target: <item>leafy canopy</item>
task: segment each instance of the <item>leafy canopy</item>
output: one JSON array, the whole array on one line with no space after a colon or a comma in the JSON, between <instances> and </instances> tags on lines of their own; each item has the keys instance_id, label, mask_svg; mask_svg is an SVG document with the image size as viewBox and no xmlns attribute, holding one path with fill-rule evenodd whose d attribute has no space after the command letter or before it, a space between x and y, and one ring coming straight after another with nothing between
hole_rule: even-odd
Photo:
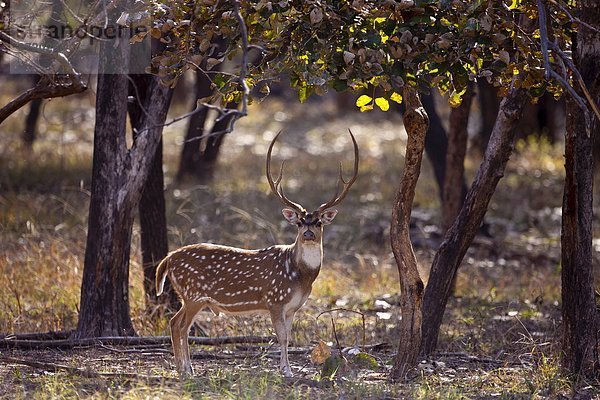
<instances>
[{"instance_id":1,"label":"leafy canopy","mask_svg":"<svg viewBox=\"0 0 600 400\"><path fill-rule=\"evenodd\" d=\"M337 91L358 90L368 93L359 97L356 104L363 110L372 109L375 105L384 110L389 109L390 101L401 102L402 87L409 85L426 94L433 86L448 96L451 105L458 106L470 80L485 79L505 93L511 84L527 89L534 100L547 90L560 97L562 90L558 83L545 78L538 23L538 10L536 0L467 1L451 0L371 0L338 1L330 0L311 0L251 1L243 0L238 3L247 28L252 62L245 80L254 92L267 92L269 82L284 76L297 91L299 100L304 101L314 93L321 95L331 88ZM170 84L188 68L200 68L206 72L218 91L213 101L225 103L240 98L242 93L236 75L216 71L215 67L226 60L239 60L241 51L240 27L235 17L233 1L202 0L193 2L182 0L157 0L152 10L154 25L151 35L166 44L167 49L153 59L153 71ZM569 6L550 1L548 5L549 31L553 41L562 49L569 50L572 22L566 12Z\"/></svg>"}]
</instances>

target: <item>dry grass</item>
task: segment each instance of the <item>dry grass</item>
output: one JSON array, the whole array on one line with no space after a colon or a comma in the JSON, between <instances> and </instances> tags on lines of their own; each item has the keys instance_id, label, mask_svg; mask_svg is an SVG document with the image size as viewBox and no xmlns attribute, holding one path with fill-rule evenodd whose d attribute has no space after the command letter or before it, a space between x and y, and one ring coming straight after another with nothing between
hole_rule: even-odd
<instances>
[{"instance_id":1,"label":"dry grass","mask_svg":"<svg viewBox=\"0 0 600 400\"><path fill-rule=\"evenodd\" d=\"M561 149L537 142L521 143L494 198L487 218L493 238L479 238L467 254L458 282L457 295L449 304L440 339L439 356L420 365L418 376L409 384L393 385L384 380L393 354L393 346L373 352L379 363L377 370L351 369L334 383L315 387L284 382L275 371L276 363L265 349L195 348L195 353L222 357L217 360L194 360L197 376L185 382L175 381L170 355L163 352L126 353L100 348L67 351L3 352L13 356L91 368L99 372L126 372L164 376L165 381L148 383L142 379L86 378L61 372L48 374L25 366L7 365L0 367L0 396L11 398L409 398L553 398L572 395L568 378L559 371L560 299L560 257L559 246L562 169ZM338 307L359 310L365 315L367 344L395 343L398 285L396 268L386 239L390 207L403 162L404 140L398 114L339 112L330 98L303 106L276 98L254 108L227 140L214 186L177 185L173 181L184 124L170 126L165 135L169 237L171 248L192 242L208 241L246 247L260 247L293 240L293 230L280 218L278 201L271 196L262 171L268 140L282 127L287 131L277 153L288 159L285 184L289 196L312 208L331 196L338 158L346 158L350 148L345 131L349 126L358 138L361 151L361 176L341 208L335 224L326 230L325 265L308 302L294 323L294 345L306 349L320 340L334 344L330 316L315 317L322 311ZM24 114L18 114L3 125L3 142L0 147L0 287L0 333L37 332L74 329L76 323L87 226L93 122L90 95L77 101L56 100L46 106L41 138L30 153L20 148L18 134ZM416 219L413 235L420 260L428 266L438 241L438 193L426 163L416 197ZM145 313L139 253L139 230L134 228L131 265L130 302L134 325L140 335L167 335L166 320L150 321ZM217 317L207 314L201 322L209 336L271 333L270 323L263 317L247 318ZM334 312L337 336L344 347L362 344L362 319L352 312ZM319 380L320 370L303 354L290 357L301 377ZM579 383L581 392L593 395L595 387ZM476 158L470 159L469 174L476 168ZM246 358L227 358L244 353Z\"/></svg>"}]
</instances>

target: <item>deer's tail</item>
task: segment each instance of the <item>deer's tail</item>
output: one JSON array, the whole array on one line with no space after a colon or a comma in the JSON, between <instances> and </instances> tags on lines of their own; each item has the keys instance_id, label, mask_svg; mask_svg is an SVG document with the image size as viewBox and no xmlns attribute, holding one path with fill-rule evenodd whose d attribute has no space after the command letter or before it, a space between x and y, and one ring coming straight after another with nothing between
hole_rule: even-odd
<instances>
[{"instance_id":1,"label":"deer's tail","mask_svg":"<svg viewBox=\"0 0 600 400\"><path fill-rule=\"evenodd\" d=\"M167 275L168 271L169 257L167 256L161 261L157 267L156 272L156 295L159 296L163 293L164 285Z\"/></svg>"}]
</instances>

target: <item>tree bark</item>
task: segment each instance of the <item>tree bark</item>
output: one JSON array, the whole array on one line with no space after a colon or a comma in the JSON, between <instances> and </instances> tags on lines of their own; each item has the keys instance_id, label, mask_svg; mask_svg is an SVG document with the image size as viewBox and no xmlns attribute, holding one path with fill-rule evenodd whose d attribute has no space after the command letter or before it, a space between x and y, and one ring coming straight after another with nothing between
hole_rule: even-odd
<instances>
[{"instance_id":1,"label":"tree bark","mask_svg":"<svg viewBox=\"0 0 600 400\"><path fill-rule=\"evenodd\" d=\"M570 97L567 101L567 125L565 141L565 168L566 174L563 200L561 241L562 261L561 279L562 283L563 353L562 363L565 369L574 374L592 377L600 371L598 352L599 326L594 294L593 253L592 243L593 235L592 227L593 211L593 157L592 152L594 136L598 137L600 132L598 120L594 118L589 127L586 122L584 114L575 102ZM596 103L600 104L600 79L597 72L600 68L600 34L580 24L573 51L574 61ZM600 26L600 10L596 2L591 0L577 2L578 17L592 26ZM583 94L578 86L578 93Z\"/></svg>"},{"instance_id":2,"label":"tree bark","mask_svg":"<svg viewBox=\"0 0 600 400\"><path fill-rule=\"evenodd\" d=\"M420 172L428 124L428 117L421 103L419 96L413 88L405 87L404 94L406 109L404 116L404 124L408 137L405 159L405 166L392 211L392 219L390 235L392 248L400 276L400 303L402 316L400 327L398 352L394 360L394 365L390 375L393 380L403 379L416 365L421 339L422 303L424 285L419 274L416 257L411 243L409 230L410 220L416 186Z\"/></svg>"},{"instance_id":3,"label":"tree bark","mask_svg":"<svg viewBox=\"0 0 600 400\"><path fill-rule=\"evenodd\" d=\"M503 174L514 144L515 129L527 99L526 91L521 89L511 89L508 95L501 103L500 108L484 158L471 187L468 192L460 212L450 229L446 233L442 244L435 255L428 284L425 293L424 300L422 353L430 355L436 348L439 331L446 305L451 289L451 283L456 272L482 221L497 184Z\"/></svg>"},{"instance_id":4,"label":"tree bark","mask_svg":"<svg viewBox=\"0 0 600 400\"><path fill-rule=\"evenodd\" d=\"M127 73L129 50L127 37L101 43L100 51L100 67L105 68L112 60L112 74L103 73L106 69L101 69L98 79L92 184L92 192L88 225L88 234L82 285L80 313L75 338L129 335L134 334L129 312L128 293L129 259L131 235L135 209L139 201L159 144L172 92L169 88L162 86L157 77L152 77L149 85L148 106L141 119L141 128L129 150L125 141L128 85Z\"/></svg>"}]
</instances>

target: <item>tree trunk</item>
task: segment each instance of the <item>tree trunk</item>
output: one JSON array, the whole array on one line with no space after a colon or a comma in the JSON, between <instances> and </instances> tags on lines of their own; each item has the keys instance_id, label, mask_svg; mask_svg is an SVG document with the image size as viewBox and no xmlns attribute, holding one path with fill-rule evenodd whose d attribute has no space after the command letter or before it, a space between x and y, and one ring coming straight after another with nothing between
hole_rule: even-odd
<instances>
[{"instance_id":1,"label":"tree trunk","mask_svg":"<svg viewBox=\"0 0 600 400\"><path fill-rule=\"evenodd\" d=\"M177 181L182 181L185 176L193 176L200 184L207 184L212 182L221 146L225 137L224 132L228 127L232 117L217 119L208 134L205 129L208 113L208 109L205 108L191 116L182 150L177 177ZM209 79L202 72L196 72L196 100L212 95ZM230 103L225 107L230 108L237 108L237 103Z\"/></svg>"},{"instance_id":2,"label":"tree trunk","mask_svg":"<svg viewBox=\"0 0 600 400\"><path fill-rule=\"evenodd\" d=\"M26 118L25 122L25 126L22 137L23 143L27 148L31 148L33 144L37 137L37 127L43 99L33 99L30 103L29 111ZM39 79L36 75L36 80Z\"/></svg>"},{"instance_id":3,"label":"tree trunk","mask_svg":"<svg viewBox=\"0 0 600 400\"><path fill-rule=\"evenodd\" d=\"M565 168L566 172L562 211L562 230L561 234L562 268L561 275L562 289L563 343L563 365L570 373L592 377L600 371L598 352L598 320L594 294L593 253L592 245L593 233L592 229L593 209L593 137L600 135L598 119L594 118L591 126L587 126L584 114L575 102L570 97L567 101L567 125L565 143ZM573 51L574 61L596 103L600 104L600 79L597 72L600 68L600 34L580 24ZM600 26L600 10L595 0L584 0L577 3L579 18L593 26Z\"/></svg>"},{"instance_id":4,"label":"tree trunk","mask_svg":"<svg viewBox=\"0 0 600 400\"><path fill-rule=\"evenodd\" d=\"M206 120L208 113L208 109L204 107L191 116L182 148L177 175L177 180L182 181L186 175L194 176L199 173L198 168L200 161L201 153L200 151L202 140L201 138L204 134ZM196 100L212 95L212 91L210 87L210 81L206 75L198 71L195 74L196 79L195 84L195 99L192 109L196 109Z\"/></svg>"},{"instance_id":5,"label":"tree trunk","mask_svg":"<svg viewBox=\"0 0 600 400\"><path fill-rule=\"evenodd\" d=\"M425 139L425 153L432 167L438 188L440 201L443 199L443 192L446 163L446 159L448 144L448 140L446 132L441 120L437 113L433 95L426 95L421 97L422 104L428 116L429 122L428 128Z\"/></svg>"},{"instance_id":6,"label":"tree trunk","mask_svg":"<svg viewBox=\"0 0 600 400\"><path fill-rule=\"evenodd\" d=\"M423 340L421 344L421 351L425 354L431 354L436 348L439 331L446 305L451 289L451 283L456 272L482 221L497 184L503 174L514 144L515 129L527 99L526 91L521 89L511 89L508 95L501 103L500 108L484 158L471 187L468 192L460 212L450 229L446 233L442 244L435 255L430 276L424 297Z\"/></svg>"},{"instance_id":7,"label":"tree trunk","mask_svg":"<svg viewBox=\"0 0 600 400\"><path fill-rule=\"evenodd\" d=\"M168 254L168 242L164 190L163 155L163 143L160 139L151 167L148 177L143 189L138 209L141 232L141 244L144 279L144 286L147 308L151 311L159 302L165 305L172 311L176 311L178 307L178 298L167 279L164 290L167 295L160 298L156 298L155 276L157 264ZM136 133L143 129L143 108L147 109L151 101L151 86L153 81L151 75L130 75L131 79L130 86L130 95L135 99L127 104L133 133L135 141Z\"/></svg>"},{"instance_id":8,"label":"tree trunk","mask_svg":"<svg viewBox=\"0 0 600 400\"><path fill-rule=\"evenodd\" d=\"M421 339L422 303L424 285L419 274L416 257L411 243L409 230L410 220L416 186L420 172L428 124L428 117L421 103L419 96L413 88L405 87L404 94L406 109L404 116L404 125L408 135L404 170L392 211L392 219L390 235L392 248L399 272L400 278L400 303L402 316L400 327L398 352L394 360L394 365L390 375L393 380L403 379L416 365Z\"/></svg>"},{"instance_id":9,"label":"tree trunk","mask_svg":"<svg viewBox=\"0 0 600 400\"><path fill-rule=\"evenodd\" d=\"M464 161L466 153L468 138L468 133L467 129L471 104L473 97L473 91L470 85L464 96L460 106L451 109L449 121L448 144L446 157L445 172L443 183L442 208L442 229L444 233L450 228L459 211L466 193L466 188L464 174Z\"/></svg>"},{"instance_id":10,"label":"tree trunk","mask_svg":"<svg viewBox=\"0 0 600 400\"><path fill-rule=\"evenodd\" d=\"M127 335L134 334L129 312L128 285L130 241L135 209L138 204L160 140L172 91L161 85L156 77L150 78L148 103L132 147L128 149L125 141L128 85L127 72L129 51L127 36L118 39L102 42L100 50L100 72L98 79L92 179L92 193L88 226L88 234L81 292L81 303L76 338ZM103 73L110 66L113 74Z\"/></svg>"},{"instance_id":11,"label":"tree trunk","mask_svg":"<svg viewBox=\"0 0 600 400\"><path fill-rule=\"evenodd\" d=\"M76 337L83 337L133 335L134 331L130 316L128 291L129 261L133 208L120 203L119 197L126 171L127 146L125 141L128 82L125 73L129 56L128 47L120 40L116 39L118 46L112 49L113 41L102 43L100 51L100 68L110 65L111 60L120 59L123 65L120 73L98 75L92 180L92 190L88 221L88 232L85 255L79 318Z\"/></svg>"},{"instance_id":12,"label":"tree trunk","mask_svg":"<svg viewBox=\"0 0 600 400\"><path fill-rule=\"evenodd\" d=\"M484 155L492 132L494 128L495 122L499 107L500 101L495 88L484 80L479 80L477 86L478 91L477 96L479 102L479 106L481 114L481 126L478 137L478 147L482 155Z\"/></svg>"}]
</instances>

